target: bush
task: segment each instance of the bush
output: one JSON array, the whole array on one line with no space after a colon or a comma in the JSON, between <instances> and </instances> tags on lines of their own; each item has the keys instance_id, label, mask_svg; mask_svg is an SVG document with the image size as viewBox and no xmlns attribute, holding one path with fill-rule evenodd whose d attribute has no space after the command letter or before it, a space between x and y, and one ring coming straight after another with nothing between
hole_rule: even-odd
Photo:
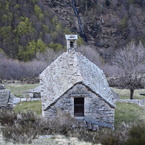
<instances>
[{"instance_id":1,"label":"bush","mask_svg":"<svg viewBox=\"0 0 145 145\"><path fill-rule=\"evenodd\" d=\"M100 140L103 145L124 145L125 141L124 137L123 139L124 135L123 136L121 131L115 131L111 130L109 131L104 132L104 134L102 136Z\"/></svg>"},{"instance_id":2,"label":"bush","mask_svg":"<svg viewBox=\"0 0 145 145\"><path fill-rule=\"evenodd\" d=\"M70 129L71 130L75 127L78 122L68 114L67 113L65 114L59 111L58 110L57 116L54 118L48 119L50 120L43 121L42 126L40 127L44 128L42 130L43 133L50 134L56 134L67 135L70 133Z\"/></svg>"},{"instance_id":3,"label":"bush","mask_svg":"<svg viewBox=\"0 0 145 145\"><path fill-rule=\"evenodd\" d=\"M55 134L59 134L63 135L76 137L83 141L95 143L100 143L100 142L104 145L123 145L124 141L124 137L126 137L127 127L125 126L121 126L121 129L118 131L113 131L109 129L102 129L98 132L93 132L81 127L79 128L78 129L79 122L77 121L73 118L71 118L69 114L65 114L61 112L58 110L56 118L52 118L48 120L45 120L36 116L35 114L31 112L23 113L17 113L17 114L12 111L11 112L7 111L1 111L0 120L1 124L5 127L2 128L2 133L4 137L7 141L11 141L15 143L17 142L22 143L31 143L31 142L36 136L40 135L51 134L51 135Z\"/></svg>"},{"instance_id":4,"label":"bush","mask_svg":"<svg viewBox=\"0 0 145 145\"><path fill-rule=\"evenodd\" d=\"M129 131L129 139L127 141L126 145L144 145L145 143L145 123L143 122L139 122L141 123L134 124Z\"/></svg>"},{"instance_id":5,"label":"bush","mask_svg":"<svg viewBox=\"0 0 145 145\"><path fill-rule=\"evenodd\" d=\"M6 141L11 141L15 143L17 142L22 143L31 143L31 142L37 135L52 134L50 135L55 134L68 135L68 134L72 128L72 126L77 122L73 119L67 114L58 113L58 115L57 117L50 120L45 120L42 118L40 118L33 113L31 112L21 113L17 113L17 114L12 111L11 112L7 111L1 111L0 118L0 122L3 126L2 131L2 133Z\"/></svg>"},{"instance_id":6,"label":"bush","mask_svg":"<svg viewBox=\"0 0 145 145\"><path fill-rule=\"evenodd\" d=\"M12 111L0 110L0 124L4 126L5 125L10 125L14 124L14 120L16 119L16 114Z\"/></svg>"},{"instance_id":7,"label":"bush","mask_svg":"<svg viewBox=\"0 0 145 145\"><path fill-rule=\"evenodd\" d=\"M73 130L71 136L75 136L76 137L80 140L81 140L95 144L101 143L103 145L125 145L125 143L128 137L128 132L129 126L124 123L122 123L118 128L117 130L113 130L106 128L100 128L100 130L96 132L97 131L90 131L86 129Z\"/></svg>"},{"instance_id":8,"label":"bush","mask_svg":"<svg viewBox=\"0 0 145 145\"><path fill-rule=\"evenodd\" d=\"M12 141L14 143L31 143L32 139L34 139L37 135L37 133L36 128L34 128L30 126L27 125L26 127L23 126L22 128L22 126L18 124L17 126L14 125L10 126L6 126L3 128L2 129L2 133L6 141Z\"/></svg>"},{"instance_id":9,"label":"bush","mask_svg":"<svg viewBox=\"0 0 145 145\"><path fill-rule=\"evenodd\" d=\"M31 142L36 136L50 134L48 135L59 134L64 135L72 137L76 137L80 140L81 140L95 144L100 143L103 145L144 145L145 143L145 123L143 122L135 124L131 127L123 123L116 129L118 130L113 130L105 128L102 128L98 131L90 131L86 129L81 127L79 128L77 127L79 122L73 118L71 118L69 114L65 114L59 111L58 110L56 118L52 118L48 120L41 118L37 116L33 113L32 112L22 113L15 113L12 111L6 111L2 110L0 113L0 122L3 126L2 131L2 133L4 137L7 141L13 141L15 144L16 142L23 143L31 143Z\"/></svg>"},{"instance_id":10,"label":"bush","mask_svg":"<svg viewBox=\"0 0 145 145\"><path fill-rule=\"evenodd\" d=\"M47 64L46 62L34 60L30 62L21 62L16 60L12 60L7 58L2 58L4 59L0 59L0 75L2 79L20 79L18 80L25 78L31 78L38 77L39 74L46 68Z\"/></svg>"},{"instance_id":11,"label":"bush","mask_svg":"<svg viewBox=\"0 0 145 145\"><path fill-rule=\"evenodd\" d=\"M2 133L4 137L7 141L19 142L24 143L30 143L41 131L41 126L40 128L41 121L35 114L31 112L23 113L19 113L17 114L13 112L5 111L1 111L0 121L1 123L4 127L2 129Z\"/></svg>"}]
</instances>

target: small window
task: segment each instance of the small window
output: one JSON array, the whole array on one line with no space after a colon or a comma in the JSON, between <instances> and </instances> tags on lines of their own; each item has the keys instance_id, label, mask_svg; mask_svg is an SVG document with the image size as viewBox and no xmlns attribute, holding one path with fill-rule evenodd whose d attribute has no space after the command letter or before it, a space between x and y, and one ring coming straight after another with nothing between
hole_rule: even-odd
<instances>
[{"instance_id":1,"label":"small window","mask_svg":"<svg viewBox=\"0 0 145 145\"><path fill-rule=\"evenodd\" d=\"M84 98L74 98L74 116L79 117L80 117L84 116Z\"/></svg>"},{"instance_id":2,"label":"small window","mask_svg":"<svg viewBox=\"0 0 145 145\"><path fill-rule=\"evenodd\" d=\"M34 92L33 94L33 98L41 98L41 96L40 92Z\"/></svg>"},{"instance_id":3,"label":"small window","mask_svg":"<svg viewBox=\"0 0 145 145\"><path fill-rule=\"evenodd\" d=\"M70 48L73 48L74 46L74 42L72 40L70 43Z\"/></svg>"}]
</instances>

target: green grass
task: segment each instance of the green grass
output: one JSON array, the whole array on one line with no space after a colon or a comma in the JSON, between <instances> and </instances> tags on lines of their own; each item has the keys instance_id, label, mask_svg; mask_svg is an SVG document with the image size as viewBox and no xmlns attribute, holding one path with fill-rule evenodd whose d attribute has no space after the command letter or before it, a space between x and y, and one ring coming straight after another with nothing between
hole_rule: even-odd
<instances>
[{"instance_id":1,"label":"green grass","mask_svg":"<svg viewBox=\"0 0 145 145\"><path fill-rule=\"evenodd\" d=\"M130 99L130 93L129 89L124 89L112 88L118 95L119 93L120 99ZM134 99L145 99L145 96L139 94L141 93L145 93L145 89L136 89L134 92L134 97L133 95Z\"/></svg>"},{"instance_id":2,"label":"green grass","mask_svg":"<svg viewBox=\"0 0 145 145\"><path fill-rule=\"evenodd\" d=\"M22 94L23 94L27 91L25 90L33 89L39 85L40 84L5 84L5 86L8 90L9 88L13 95L14 95L18 97L22 96Z\"/></svg>"},{"instance_id":3,"label":"green grass","mask_svg":"<svg viewBox=\"0 0 145 145\"><path fill-rule=\"evenodd\" d=\"M115 116L115 127L117 127L120 123L125 122L125 123L130 124L134 122L142 121L143 119L145 122L145 115L144 117L145 112L144 107L140 107L140 106L136 104L126 103L116 103Z\"/></svg>"},{"instance_id":4,"label":"green grass","mask_svg":"<svg viewBox=\"0 0 145 145\"><path fill-rule=\"evenodd\" d=\"M14 108L14 111L17 112L26 112L30 111L34 112L38 115L41 115L42 113L42 109L41 105L42 107L41 101L28 101L30 102L23 101L25 102L21 102L17 104Z\"/></svg>"}]
</instances>

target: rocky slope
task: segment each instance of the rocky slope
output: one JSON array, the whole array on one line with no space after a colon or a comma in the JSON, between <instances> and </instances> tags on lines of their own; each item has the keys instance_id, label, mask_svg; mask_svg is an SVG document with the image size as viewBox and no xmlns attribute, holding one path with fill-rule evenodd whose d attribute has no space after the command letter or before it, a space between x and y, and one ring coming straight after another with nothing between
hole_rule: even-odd
<instances>
[{"instance_id":1,"label":"rocky slope","mask_svg":"<svg viewBox=\"0 0 145 145\"><path fill-rule=\"evenodd\" d=\"M82 38L87 42L92 45L96 45L95 46L99 51L104 58L109 59L112 54L114 50L122 47L132 40L135 40L137 43L140 39L145 45L145 29L144 31L145 23L145 13L144 15L143 10L145 7L145 0L103 0L105 1L99 0L40 0L42 1L44 5L46 5L59 16L60 19L75 33L79 33Z\"/></svg>"}]
</instances>

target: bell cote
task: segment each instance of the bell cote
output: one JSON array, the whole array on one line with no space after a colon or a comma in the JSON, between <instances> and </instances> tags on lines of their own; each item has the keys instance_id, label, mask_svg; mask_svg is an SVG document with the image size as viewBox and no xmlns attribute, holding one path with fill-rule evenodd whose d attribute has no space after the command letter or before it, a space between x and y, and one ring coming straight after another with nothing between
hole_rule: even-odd
<instances>
[{"instance_id":1,"label":"bell cote","mask_svg":"<svg viewBox=\"0 0 145 145\"><path fill-rule=\"evenodd\" d=\"M67 43L67 50L68 52L72 50L75 50L76 52L77 48L77 42L78 36L76 35L71 35L73 34L69 35L65 35Z\"/></svg>"}]
</instances>

